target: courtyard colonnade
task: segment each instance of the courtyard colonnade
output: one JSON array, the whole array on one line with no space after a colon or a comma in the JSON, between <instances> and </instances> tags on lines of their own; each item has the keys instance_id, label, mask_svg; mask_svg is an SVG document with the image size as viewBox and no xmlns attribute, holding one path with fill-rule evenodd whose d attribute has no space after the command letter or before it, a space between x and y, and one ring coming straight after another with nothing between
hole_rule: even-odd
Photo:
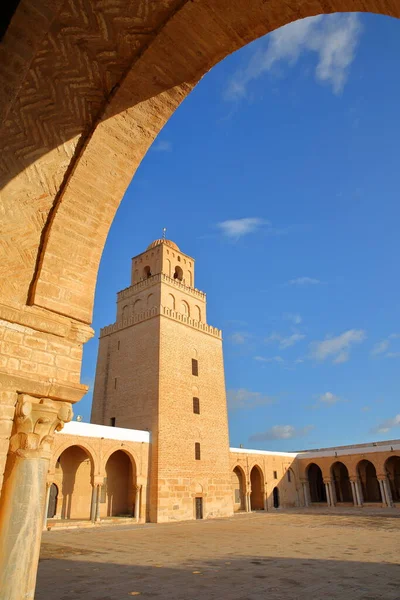
<instances>
[{"instance_id":1,"label":"courtyard colonnade","mask_svg":"<svg viewBox=\"0 0 400 600\"><path fill-rule=\"evenodd\" d=\"M359 507L366 506L378 506L387 507L400 506L400 446L398 442L386 442L384 446L375 444L368 447L368 445L354 446L352 450L328 451L321 451L319 457L317 453L298 453L299 473L303 490L303 500L305 506L317 505L338 506L351 505ZM312 458L304 458L309 454L313 454Z\"/></svg>"},{"instance_id":2,"label":"courtyard colonnade","mask_svg":"<svg viewBox=\"0 0 400 600\"><path fill-rule=\"evenodd\" d=\"M160 3L131 0L116 5L115 0L74 2L20 0L4 33L1 49L0 146L0 174L2 229L0 284L0 474L3 483L0 501L0 575L2 599L8 600L33 599L46 493L46 481L54 432L72 419L72 407L88 390L80 381L83 344L92 337L91 323L97 271L108 231L125 191L146 152L165 123L205 73L227 55L263 35L297 19L329 12L367 11L400 17L400 5L394 0L378 4L372 0L333 0L329 3L270 0L252 0L245 5L239 0L172 1Z\"/></svg>"}]
</instances>

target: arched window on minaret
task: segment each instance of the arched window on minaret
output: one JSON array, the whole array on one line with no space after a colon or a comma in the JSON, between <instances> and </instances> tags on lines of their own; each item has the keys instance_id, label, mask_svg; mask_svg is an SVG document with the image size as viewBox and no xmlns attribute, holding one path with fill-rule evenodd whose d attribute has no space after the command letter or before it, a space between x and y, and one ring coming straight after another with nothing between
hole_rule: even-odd
<instances>
[{"instance_id":1,"label":"arched window on minaret","mask_svg":"<svg viewBox=\"0 0 400 600\"><path fill-rule=\"evenodd\" d=\"M143 277L146 279L151 277L152 275L151 271L150 266L145 266L143 270Z\"/></svg>"},{"instance_id":2,"label":"arched window on minaret","mask_svg":"<svg viewBox=\"0 0 400 600\"><path fill-rule=\"evenodd\" d=\"M194 310L194 319L200 322L201 322L201 310L199 306L197 305L195 305Z\"/></svg>"},{"instance_id":3,"label":"arched window on minaret","mask_svg":"<svg viewBox=\"0 0 400 600\"><path fill-rule=\"evenodd\" d=\"M168 298L169 308L172 308L170 309L175 310L175 296L174 298L173 294L168 294Z\"/></svg>"},{"instance_id":4,"label":"arched window on minaret","mask_svg":"<svg viewBox=\"0 0 400 600\"><path fill-rule=\"evenodd\" d=\"M193 278L192 273L189 269L188 274L188 281L189 287L192 287L193 285Z\"/></svg>"},{"instance_id":5,"label":"arched window on minaret","mask_svg":"<svg viewBox=\"0 0 400 600\"><path fill-rule=\"evenodd\" d=\"M181 313L186 316L189 317L190 315L190 309L188 304L186 301L182 301L181 304Z\"/></svg>"},{"instance_id":6,"label":"arched window on minaret","mask_svg":"<svg viewBox=\"0 0 400 600\"><path fill-rule=\"evenodd\" d=\"M122 320L124 320L128 318L129 314L128 315L129 309L128 305L125 305L122 310Z\"/></svg>"},{"instance_id":7,"label":"arched window on minaret","mask_svg":"<svg viewBox=\"0 0 400 600\"><path fill-rule=\"evenodd\" d=\"M133 314L138 314L143 311L143 306L142 301L143 300L139 299L137 300L136 300L133 306Z\"/></svg>"},{"instance_id":8,"label":"arched window on minaret","mask_svg":"<svg viewBox=\"0 0 400 600\"><path fill-rule=\"evenodd\" d=\"M183 271L181 267L177 266L175 268L174 279L179 279L177 280L182 281L183 279Z\"/></svg>"}]
</instances>

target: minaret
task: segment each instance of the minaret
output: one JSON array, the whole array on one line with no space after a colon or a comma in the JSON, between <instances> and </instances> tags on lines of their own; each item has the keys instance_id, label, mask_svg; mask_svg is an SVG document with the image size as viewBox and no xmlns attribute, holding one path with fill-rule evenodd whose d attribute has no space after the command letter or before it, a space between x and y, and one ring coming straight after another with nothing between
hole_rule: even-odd
<instances>
[{"instance_id":1,"label":"minaret","mask_svg":"<svg viewBox=\"0 0 400 600\"><path fill-rule=\"evenodd\" d=\"M228 428L221 331L206 323L206 295L194 287L194 259L180 251L175 243L163 237L150 244L147 250L132 259L131 285L117 294L117 321L101 330L91 419L93 423L138 429L148 429L151 433L149 503L149 520L158 522L176 520L225 516L233 513L230 477Z\"/></svg>"}]
</instances>

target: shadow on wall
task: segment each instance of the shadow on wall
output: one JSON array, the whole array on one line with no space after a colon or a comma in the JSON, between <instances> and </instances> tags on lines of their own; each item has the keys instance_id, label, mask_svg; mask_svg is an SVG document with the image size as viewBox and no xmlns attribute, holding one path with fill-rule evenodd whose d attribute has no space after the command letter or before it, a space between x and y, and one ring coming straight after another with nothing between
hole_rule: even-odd
<instances>
[{"instance_id":1,"label":"shadow on wall","mask_svg":"<svg viewBox=\"0 0 400 600\"><path fill-rule=\"evenodd\" d=\"M346 598L374 599L381 598L394 600L398 595L400 584L400 570L397 564L335 560L317 560L309 558L280 558L256 555L234 557L230 554L215 560L197 560L190 555L180 568L170 568L157 564L143 564L146 559L141 559L141 564L116 564L104 562L104 554L100 549L96 552L84 551L88 561L74 559L77 549L62 546L64 559L53 558L44 550L39 568L37 588L35 600L75 599L88 598L92 600L113 600L138 595L144 598L173 598L177 600L220 598L227 600L254 600L264 598L271 600L308 600L313 597L342 600ZM121 547L116 559L129 561ZM53 554L61 549L50 545ZM164 562L162 553L157 558L159 563ZM265 550L268 551L268 540L265 540Z\"/></svg>"}]
</instances>

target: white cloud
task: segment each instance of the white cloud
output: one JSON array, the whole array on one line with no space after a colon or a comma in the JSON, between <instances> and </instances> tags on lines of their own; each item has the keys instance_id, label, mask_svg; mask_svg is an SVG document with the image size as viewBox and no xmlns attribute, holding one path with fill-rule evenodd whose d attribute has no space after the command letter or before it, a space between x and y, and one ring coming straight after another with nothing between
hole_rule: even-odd
<instances>
[{"instance_id":1,"label":"white cloud","mask_svg":"<svg viewBox=\"0 0 400 600\"><path fill-rule=\"evenodd\" d=\"M279 440L284 439L284 440L296 438L305 436L315 427L311 424L301 428L297 428L291 425L276 425L265 431L254 434L249 437L249 442L261 442L266 441Z\"/></svg>"},{"instance_id":2,"label":"white cloud","mask_svg":"<svg viewBox=\"0 0 400 600\"><path fill-rule=\"evenodd\" d=\"M284 361L284 359L282 357L278 356L268 357L256 356L255 355L254 360L261 362L270 363L274 362L279 363L283 363Z\"/></svg>"},{"instance_id":3,"label":"white cloud","mask_svg":"<svg viewBox=\"0 0 400 600\"><path fill-rule=\"evenodd\" d=\"M349 359L349 353L350 349L353 344L360 343L366 339L366 334L364 330L356 330L352 329L344 332L336 337L327 338L326 340L313 342L310 346L311 350L311 357L319 361L323 361L329 358L333 358L333 363L337 364L345 362Z\"/></svg>"},{"instance_id":4,"label":"white cloud","mask_svg":"<svg viewBox=\"0 0 400 600\"><path fill-rule=\"evenodd\" d=\"M241 237L255 232L263 226L270 225L270 222L264 219L256 217L249 217L240 219L232 220L228 220L218 223L217 226L222 232L226 237L238 239Z\"/></svg>"},{"instance_id":5,"label":"white cloud","mask_svg":"<svg viewBox=\"0 0 400 600\"><path fill-rule=\"evenodd\" d=\"M371 430L372 433L376 433L380 434L389 432L391 429L400 426L400 414L396 414L394 418L388 419L384 421L376 427Z\"/></svg>"},{"instance_id":6,"label":"white cloud","mask_svg":"<svg viewBox=\"0 0 400 600\"><path fill-rule=\"evenodd\" d=\"M251 409L260 406L271 404L275 402L275 398L263 394L259 392L253 392L248 390L244 388L238 389L227 390L227 399L229 408L234 409Z\"/></svg>"},{"instance_id":7,"label":"white cloud","mask_svg":"<svg viewBox=\"0 0 400 600\"><path fill-rule=\"evenodd\" d=\"M300 277L292 279L287 282L288 285L316 285L321 283L321 281L315 278L308 277L302 276L304 277Z\"/></svg>"},{"instance_id":8,"label":"white cloud","mask_svg":"<svg viewBox=\"0 0 400 600\"><path fill-rule=\"evenodd\" d=\"M236 72L230 82L225 93L225 100L238 100L247 96L249 84L271 70L276 63L285 63L292 67L304 53L314 53L317 57L315 76L318 82L327 83L332 89L335 94L340 94L343 90L348 77L350 66L354 59L359 39L362 29L358 15L354 14L346 14L324 15L298 20L274 31L266 37L265 46L261 48L258 43L258 49L254 52L245 68Z\"/></svg>"},{"instance_id":9,"label":"white cloud","mask_svg":"<svg viewBox=\"0 0 400 600\"><path fill-rule=\"evenodd\" d=\"M285 313L284 318L289 321L290 321L294 324L297 325L301 324L303 319L302 318L300 314L296 313Z\"/></svg>"},{"instance_id":10,"label":"white cloud","mask_svg":"<svg viewBox=\"0 0 400 600\"><path fill-rule=\"evenodd\" d=\"M239 345L241 345L245 343L249 337L249 334L248 334L244 332L235 332L229 336L232 343Z\"/></svg>"},{"instance_id":11,"label":"white cloud","mask_svg":"<svg viewBox=\"0 0 400 600\"><path fill-rule=\"evenodd\" d=\"M155 142L152 146L152 150L159 152L171 152L172 150L172 144L168 141L164 140L160 140Z\"/></svg>"},{"instance_id":12,"label":"white cloud","mask_svg":"<svg viewBox=\"0 0 400 600\"><path fill-rule=\"evenodd\" d=\"M285 349L292 346L306 337L304 334L296 333L289 336L285 337L277 333L273 333L265 339L266 343L276 342L275 341L279 342L279 349Z\"/></svg>"},{"instance_id":13,"label":"white cloud","mask_svg":"<svg viewBox=\"0 0 400 600\"><path fill-rule=\"evenodd\" d=\"M400 338L400 334L392 333L385 339L375 344L371 351L371 356L378 356L383 354L387 357L392 358L400 356L400 352L387 352L387 351L391 345L392 340Z\"/></svg>"}]
</instances>

